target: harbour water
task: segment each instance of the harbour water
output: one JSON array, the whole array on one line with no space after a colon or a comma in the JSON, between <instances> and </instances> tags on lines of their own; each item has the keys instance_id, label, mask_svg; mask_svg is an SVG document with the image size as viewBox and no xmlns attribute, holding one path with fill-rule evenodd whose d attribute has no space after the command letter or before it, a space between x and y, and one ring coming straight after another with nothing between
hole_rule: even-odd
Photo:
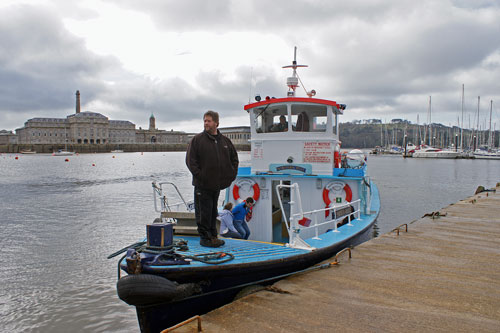
<instances>
[{"instance_id":1,"label":"harbour water","mask_svg":"<svg viewBox=\"0 0 500 333\"><path fill-rule=\"evenodd\" d=\"M2 262L0 271L0 326L4 332L138 332L135 309L121 302L116 295L117 259L107 260L107 255L137 240L145 234L145 225L158 216L153 209L151 184L153 180L170 180L178 184L182 193L191 197L190 175L184 164L185 152L162 153L82 154L77 156L61 157L40 154L22 155L0 154L0 226L2 230ZM380 189L382 209L375 230L375 235L386 233L402 223L409 222L473 194L478 185L493 187L500 179L500 162L485 160L442 160L410 159L388 156L368 156L370 175ZM241 166L249 165L249 153L240 153Z\"/></svg>"}]
</instances>

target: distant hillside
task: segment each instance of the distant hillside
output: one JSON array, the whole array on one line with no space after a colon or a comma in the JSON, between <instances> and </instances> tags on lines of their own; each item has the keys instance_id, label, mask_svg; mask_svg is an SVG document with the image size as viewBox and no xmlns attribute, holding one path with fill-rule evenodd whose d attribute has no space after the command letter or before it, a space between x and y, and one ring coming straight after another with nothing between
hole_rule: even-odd
<instances>
[{"instance_id":1,"label":"distant hillside","mask_svg":"<svg viewBox=\"0 0 500 333\"><path fill-rule=\"evenodd\" d=\"M372 148L376 146L397 145L402 147L405 133L408 141L417 145L426 138L426 143L429 144L429 131L422 125L403 123L377 124L339 123L340 138L343 148ZM439 147L448 147L455 143L455 140L460 140L460 128L456 127L450 127L439 124L432 124L432 145ZM480 131L479 134L470 130L463 130L463 143L464 147L472 146L474 135L480 144L488 144L489 131ZM499 131L493 132L494 146L498 147L499 143Z\"/></svg>"}]
</instances>

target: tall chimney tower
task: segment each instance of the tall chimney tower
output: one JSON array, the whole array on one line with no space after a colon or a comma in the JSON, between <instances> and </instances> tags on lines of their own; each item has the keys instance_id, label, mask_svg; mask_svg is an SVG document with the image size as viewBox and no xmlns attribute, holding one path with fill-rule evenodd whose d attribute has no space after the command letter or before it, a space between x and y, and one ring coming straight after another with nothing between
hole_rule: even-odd
<instances>
[{"instance_id":1,"label":"tall chimney tower","mask_svg":"<svg viewBox=\"0 0 500 333\"><path fill-rule=\"evenodd\" d=\"M149 130L155 130L155 118L153 114L154 113L152 113L149 120Z\"/></svg>"},{"instance_id":2,"label":"tall chimney tower","mask_svg":"<svg viewBox=\"0 0 500 333\"><path fill-rule=\"evenodd\" d=\"M76 92L76 113L80 113L80 93L78 89Z\"/></svg>"}]
</instances>

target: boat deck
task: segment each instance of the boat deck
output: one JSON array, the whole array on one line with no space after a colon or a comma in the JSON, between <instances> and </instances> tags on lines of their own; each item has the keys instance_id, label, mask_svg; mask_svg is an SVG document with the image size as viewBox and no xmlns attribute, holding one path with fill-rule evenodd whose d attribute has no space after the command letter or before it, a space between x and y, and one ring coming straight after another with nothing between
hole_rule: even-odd
<instances>
[{"instance_id":1,"label":"boat deck","mask_svg":"<svg viewBox=\"0 0 500 333\"><path fill-rule=\"evenodd\" d=\"M306 250L296 249L285 246L285 244L262 242L250 240L246 240L227 238L222 238L226 244L218 248L210 248L204 247L199 244L199 237L193 236L186 236L182 237L174 237L174 239L182 238L188 242L189 251L177 252L187 256L192 256L204 254L210 254L223 252L232 254L235 258L228 263L235 264L259 261L264 261L283 258L301 254L309 252ZM192 261L191 266L201 266L212 265L196 261Z\"/></svg>"},{"instance_id":2,"label":"boat deck","mask_svg":"<svg viewBox=\"0 0 500 333\"><path fill-rule=\"evenodd\" d=\"M181 239L187 241L188 251L175 251L184 256L197 256L205 254L228 253L234 256L233 260L227 262L227 264L239 264L253 262L262 262L270 260L281 259L297 255L308 253L310 250L291 248L281 243L274 243L251 240L246 240L227 238L220 238L226 241L224 245L218 248L214 248L204 247L200 245L198 236L176 235L173 241ZM349 238L353 237L371 225L377 217L380 209L379 193L377 187L373 184L372 193L373 197L371 209L372 215L361 215L360 219L353 220L350 225L345 225L339 228L336 232L332 230L320 235L316 238L305 239L306 243L315 248L321 248L337 244L342 242ZM209 264L194 260L188 266L193 267L209 266L215 264ZM180 266L155 266L156 269L178 268ZM126 267L126 258L121 263L122 267Z\"/></svg>"}]
</instances>

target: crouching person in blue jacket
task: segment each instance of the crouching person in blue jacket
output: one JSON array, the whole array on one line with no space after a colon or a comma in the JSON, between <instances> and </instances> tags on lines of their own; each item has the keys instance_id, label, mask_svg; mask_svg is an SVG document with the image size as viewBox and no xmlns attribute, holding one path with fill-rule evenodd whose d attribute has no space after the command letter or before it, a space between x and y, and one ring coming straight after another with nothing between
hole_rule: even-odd
<instances>
[{"instance_id":1,"label":"crouching person in blue jacket","mask_svg":"<svg viewBox=\"0 0 500 333\"><path fill-rule=\"evenodd\" d=\"M245 201L235 206L232 211L234 218L233 224L237 231L241 234L243 239L248 239L250 235L250 230L247 224L247 222L251 219L252 215L252 208L255 202L252 197L248 197Z\"/></svg>"}]
</instances>

